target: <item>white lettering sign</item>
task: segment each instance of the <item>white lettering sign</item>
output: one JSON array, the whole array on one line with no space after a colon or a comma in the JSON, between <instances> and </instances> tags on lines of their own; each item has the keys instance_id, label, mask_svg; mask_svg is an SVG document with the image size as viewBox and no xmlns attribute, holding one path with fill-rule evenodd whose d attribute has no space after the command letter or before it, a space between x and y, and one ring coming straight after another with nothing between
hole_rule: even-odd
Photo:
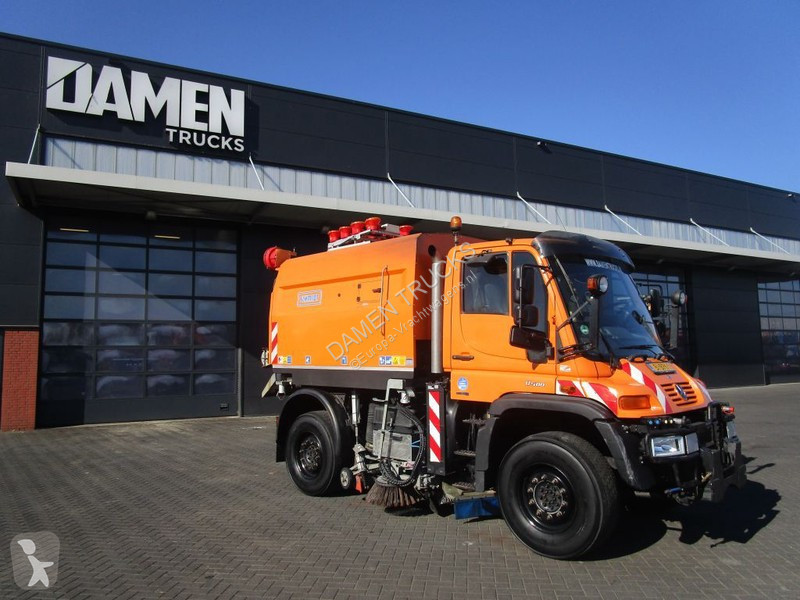
<instances>
[{"instance_id":1,"label":"white lettering sign","mask_svg":"<svg viewBox=\"0 0 800 600\"><path fill-rule=\"evenodd\" d=\"M74 112L97 116L113 113L122 121L145 122L149 116L156 118L163 114L167 139L172 143L240 152L244 152L244 137L245 94L243 90L230 89L230 95L220 86L166 77L156 91L147 72L130 71L130 89L128 89L121 69L105 65L99 72L96 83L93 82L93 68L89 63L50 56L48 60L46 103L47 109ZM223 122L228 132L223 131Z\"/></svg>"}]
</instances>

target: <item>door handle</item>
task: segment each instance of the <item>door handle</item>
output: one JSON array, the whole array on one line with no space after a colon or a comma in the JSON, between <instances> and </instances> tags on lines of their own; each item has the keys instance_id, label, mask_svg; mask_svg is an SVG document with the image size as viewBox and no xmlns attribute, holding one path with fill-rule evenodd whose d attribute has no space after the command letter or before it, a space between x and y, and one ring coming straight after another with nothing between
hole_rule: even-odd
<instances>
[{"instance_id":1,"label":"door handle","mask_svg":"<svg viewBox=\"0 0 800 600\"><path fill-rule=\"evenodd\" d=\"M470 361L474 359L474 355L461 354L457 354L459 355L452 355L452 360Z\"/></svg>"}]
</instances>

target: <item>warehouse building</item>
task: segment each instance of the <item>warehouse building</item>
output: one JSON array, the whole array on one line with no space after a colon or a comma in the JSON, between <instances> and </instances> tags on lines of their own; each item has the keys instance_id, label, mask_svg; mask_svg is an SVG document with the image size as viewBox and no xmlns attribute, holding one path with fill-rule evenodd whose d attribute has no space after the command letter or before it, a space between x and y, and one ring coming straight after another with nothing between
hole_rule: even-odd
<instances>
[{"instance_id":1,"label":"warehouse building","mask_svg":"<svg viewBox=\"0 0 800 600\"><path fill-rule=\"evenodd\" d=\"M637 264L640 289L687 290L689 299L680 327L681 362L712 386L739 386L800 379L800 206L794 193L535 138L336 98L9 35L0 35L0 152L5 176L0 187L0 322L2 377L0 430L118 421L275 412L276 400L260 395L269 375L259 362L265 344L271 275L261 264L262 251L273 244L308 252L325 248L325 230L373 215L423 231L442 230L453 213L462 216L467 234L490 238L533 235L552 228L578 231L610 240L625 248Z\"/></svg>"}]
</instances>

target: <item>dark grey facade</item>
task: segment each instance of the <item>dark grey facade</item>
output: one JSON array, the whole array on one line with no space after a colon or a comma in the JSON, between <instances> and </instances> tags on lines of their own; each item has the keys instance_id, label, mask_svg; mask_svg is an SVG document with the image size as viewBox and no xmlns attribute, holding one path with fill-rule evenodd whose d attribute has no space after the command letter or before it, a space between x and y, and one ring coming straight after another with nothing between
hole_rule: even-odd
<instances>
[{"instance_id":1,"label":"dark grey facade","mask_svg":"<svg viewBox=\"0 0 800 600\"><path fill-rule=\"evenodd\" d=\"M437 193L471 199L475 234L499 233L496 218L527 214L522 198L567 214L607 216L607 208L624 217L657 221L659 232L694 222L743 239L754 231L770 239L738 253L723 248L648 243L643 236L614 240L630 252L643 274L671 274L688 289L690 301L684 324L687 366L714 387L768 383L771 364L781 365L781 377L800 377L797 355L800 293L782 297L779 317L765 314L767 286L796 281L800 270L800 205L790 192L543 140L356 102L0 34L0 156L4 164L62 166L52 180L26 178L9 167L0 185L0 326L4 329L44 328L49 323L94 322L89 350L93 376L70 399L44 394L51 379L78 377L81 366L61 373L42 361L57 353L43 341L37 422L41 425L272 411L275 402L260 395L267 377L258 360L266 340L270 274L262 266L260 253L273 244L311 252L325 247L321 227L349 222L352 213L321 204L295 219L270 205L203 201L189 184L184 192L123 190L102 177L151 170L151 180L198 182L200 168L208 168L207 184L215 184L216 168L231 182L235 171L253 188L253 172L279 172L295 178L292 190L298 194L307 175L309 197L331 197L334 186L354 185L357 201L373 202L372 192L392 180L431 195L430 210L451 210ZM235 302L230 348L218 346L218 352L235 350L235 383L220 395L202 393L214 372L205 372L197 330L222 323L211 308L222 302ZM64 228L81 230L90 221L95 264L56 265L46 256L48 245L81 242L59 240ZM156 328L171 320L160 302L179 308L194 338L188 343L153 345ZM127 293L109 294L100 287L115 267L100 256L109 249L141 255L141 262L123 269ZM125 322L141 323L141 338L125 352L97 337L101 329ZM196 264L207 252L236 255L234 273L218 273ZM93 280L91 292L59 289L53 278L67 277L69 268ZM171 122L168 88L181 93L181 110L191 109L206 120ZM215 277L236 279L236 291L222 300L197 286ZM227 230L234 241L228 250L204 246L205 232ZM78 105L84 90L93 90L81 111L48 108L48 88L62 105ZM170 249L168 231L193 229L191 245ZM194 286L173 294L153 291L170 277ZM115 384L141 386L119 398L98 398ZM99 179L58 184L68 168ZM130 358L102 372L100 355ZM144 118L136 120L136 89L147 97ZM156 349L175 357L174 370L159 366ZM79 296L92 306L90 316L72 311ZM419 213L418 229L436 228L427 213ZM391 214L404 204L400 201L389 209L376 203L375 214ZM161 262L191 256L193 266ZM149 399L173 384L178 392ZM243 103L239 122L234 114L239 97ZM282 180L273 184L282 194L287 189ZM180 175L181 163L195 175ZM532 233L512 224L512 233ZM314 191L326 179L325 194ZM256 174L260 188L271 185ZM144 84L133 73L147 74Z\"/></svg>"},{"instance_id":2,"label":"dark grey facade","mask_svg":"<svg viewBox=\"0 0 800 600\"><path fill-rule=\"evenodd\" d=\"M15 327L39 327L39 318L42 232L41 219L19 207L7 180L0 181L0 325ZM4 161L27 162L33 140L31 132L35 131L39 121L41 86L41 48L36 44L16 39L0 38L0 148Z\"/></svg>"}]
</instances>

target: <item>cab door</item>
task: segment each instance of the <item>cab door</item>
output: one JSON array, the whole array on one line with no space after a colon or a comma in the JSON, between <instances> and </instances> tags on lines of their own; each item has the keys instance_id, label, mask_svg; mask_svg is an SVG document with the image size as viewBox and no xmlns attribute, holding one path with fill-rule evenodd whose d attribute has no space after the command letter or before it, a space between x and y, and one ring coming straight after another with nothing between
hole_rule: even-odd
<instances>
[{"instance_id":1,"label":"cab door","mask_svg":"<svg viewBox=\"0 0 800 600\"><path fill-rule=\"evenodd\" d=\"M459 292L450 311L450 352L444 357L451 373L451 396L459 400L491 402L503 394L511 392L555 393L555 372L553 362L533 364L528 360L526 350L510 346L509 337L513 323L512 282L516 268L525 264L536 265L532 252L525 250L503 250L488 252L456 262L454 276ZM534 303L539 310L539 324L547 325L548 299L541 273L537 272Z\"/></svg>"}]
</instances>

